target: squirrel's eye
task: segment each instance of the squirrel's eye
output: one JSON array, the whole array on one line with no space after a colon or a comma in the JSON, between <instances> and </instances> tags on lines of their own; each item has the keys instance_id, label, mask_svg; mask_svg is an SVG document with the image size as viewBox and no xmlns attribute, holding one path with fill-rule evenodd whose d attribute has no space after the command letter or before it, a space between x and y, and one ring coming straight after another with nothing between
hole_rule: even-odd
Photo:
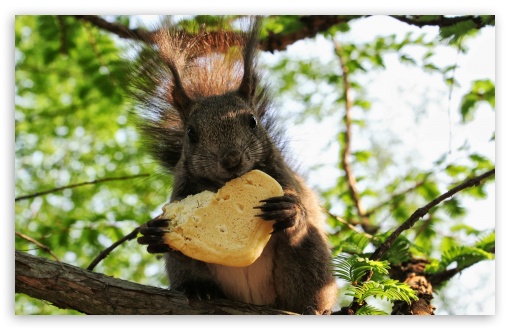
<instances>
[{"instance_id":1,"label":"squirrel's eye","mask_svg":"<svg viewBox=\"0 0 510 330\"><path fill-rule=\"evenodd\" d=\"M249 124L251 129L253 129L257 127L258 123L256 117L252 115L250 118L250 120Z\"/></svg>"},{"instance_id":2,"label":"squirrel's eye","mask_svg":"<svg viewBox=\"0 0 510 330\"><path fill-rule=\"evenodd\" d=\"M187 134L188 138L191 143L195 143L198 142L198 135L193 127L189 126L187 130Z\"/></svg>"}]
</instances>

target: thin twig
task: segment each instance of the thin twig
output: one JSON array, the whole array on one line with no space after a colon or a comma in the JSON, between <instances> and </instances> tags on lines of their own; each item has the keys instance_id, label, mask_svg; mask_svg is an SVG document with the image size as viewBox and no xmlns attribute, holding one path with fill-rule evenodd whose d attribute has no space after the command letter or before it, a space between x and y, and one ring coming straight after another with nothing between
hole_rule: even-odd
<instances>
[{"instance_id":1,"label":"thin twig","mask_svg":"<svg viewBox=\"0 0 510 330\"><path fill-rule=\"evenodd\" d=\"M87 268L87 270L92 271L99 262L104 259L118 246L124 242L136 238L140 230L141 226L140 226L136 228L130 233L117 241L109 247L101 252L92 262Z\"/></svg>"},{"instance_id":2,"label":"thin twig","mask_svg":"<svg viewBox=\"0 0 510 330\"><path fill-rule=\"evenodd\" d=\"M344 118L345 132L345 138L343 150L341 152L341 162L345 175L351 198L357 210L358 214L361 219L361 224L364 230L368 233L373 234L377 229L369 223L369 219L366 214L366 211L363 205L357 189L357 181L353 172L349 159L351 155L351 146L352 124L351 112L353 107L352 90L350 82L348 69L341 44L333 38L336 53L339 59L341 65L343 82L343 95L345 102L345 114Z\"/></svg>"},{"instance_id":3,"label":"thin twig","mask_svg":"<svg viewBox=\"0 0 510 330\"><path fill-rule=\"evenodd\" d=\"M17 231L16 230L15 234L20 237L36 245L43 250L50 254L56 261L60 262L60 260L52 251L49 247L30 237Z\"/></svg>"},{"instance_id":4,"label":"thin twig","mask_svg":"<svg viewBox=\"0 0 510 330\"><path fill-rule=\"evenodd\" d=\"M57 16L57 21L59 25L60 35L60 53L66 55L68 54L67 35L67 27L62 17L63 16Z\"/></svg>"},{"instance_id":5,"label":"thin twig","mask_svg":"<svg viewBox=\"0 0 510 330\"><path fill-rule=\"evenodd\" d=\"M344 224L349 228L357 233L365 236L370 239L373 239L373 235L371 235L365 232L359 231L353 224L342 218L338 216L333 214L328 210L324 208L323 207L324 212L329 215L329 216L334 218L340 222Z\"/></svg>"},{"instance_id":6,"label":"thin twig","mask_svg":"<svg viewBox=\"0 0 510 330\"><path fill-rule=\"evenodd\" d=\"M422 217L429 212L430 209L460 191L470 187L479 185L481 181L495 174L495 169L492 169L479 176L467 180L441 195L423 207L418 209L383 242L370 257L371 260L379 260L389 249L398 236L405 230L409 229Z\"/></svg>"},{"instance_id":7,"label":"thin twig","mask_svg":"<svg viewBox=\"0 0 510 330\"><path fill-rule=\"evenodd\" d=\"M70 189L86 185L90 185L109 181L126 180L135 178L144 177L150 176L150 174L138 174L138 175L118 177L108 178L79 183L61 187L59 187L44 191L28 195L22 196L15 198L15 202L26 199L37 197L43 195L48 194L67 189Z\"/></svg>"}]
</instances>

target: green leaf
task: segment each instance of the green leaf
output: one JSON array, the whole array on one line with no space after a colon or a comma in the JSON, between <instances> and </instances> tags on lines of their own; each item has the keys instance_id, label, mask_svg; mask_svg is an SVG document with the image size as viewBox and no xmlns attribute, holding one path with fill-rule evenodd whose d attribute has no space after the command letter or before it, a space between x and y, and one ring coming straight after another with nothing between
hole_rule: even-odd
<instances>
[{"instance_id":1,"label":"green leaf","mask_svg":"<svg viewBox=\"0 0 510 330\"><path fill-rule=\"evenodd\" d=\"M356 160L358 162L366 164L372 156L372 152L367 150L363 150L361 151L357 151L352 153Z\"/></svg>"},{"instance_id":2,"label":"green leaf","mask_svg":"<svg viewBox=\"0 0 510 330\"><path fill-rule=\"evenodd\" d=\"M472 265L480 261L487 260L494 260L494 253L487 252L480 248L473 246L474 247L466 246L454 246L449 249L443 253L440 260L430 264L426 267L425 271L428 273L435 273L443 271L454 262L457 263L457 268L463 269Z\"/></svg>"},{"instance_id":3,"label":"green leaf","mask_svg":"<svg viewBox=\"0 0 510 330\"><path fill-rule=\"evenodd\" d=\"M363 254L364 251L369 244L371 240L365 235L352 231L352 233L346 237L345 237L338 243L338 247L340 251L352 254Z\"/></svg>"},{"instance_id":4,"label":"green leaf","mask_svg":"<svg viewBox=\"0 0 510 330\"><path fill-rule=\"evenodd\" d=\"M455 178L457 178L460 176L464 177L468 174L470 170L471 169L464 165L460 165L450 164L445 168L445 172L449 175Z\"/></svg>"},{"instance_id":5,"label":"green leaf","mask_svg":"<svg viewBox=\"0 0 510 330\"><path fill-rule=\"evenodd\" d=\"M385 261L386 259L391 264L396 265L400 264L409 260L413 257L410 250L412 243L405 237L401 235L394 241L390 248L383 257Z\"/></svg>"},{"instance_id":6,"label":"green leaf","mask_svg":"<svg viewBox=\"0 0 510 330\"><path fill-rule=\"evenodd\" d=\"M349 256L345 254L341 254L333 259L333 274L340 279L344 280L354 285L361 280L361 278L367 274L367 272L371 271L380 275L384 275L388 274L389 263L385 261L376 261L361 257L355 256Z\"/></svg>"},{"instance_id":7,"label":"green leaf","mask_svg":"<svg viewBox=\"0 0 510 330\"><path fill-rule=\"evenodd\" d=\"M488 252L495 251L495 231L492 231L492 232L482 237L476 242L474 246L477 248L481 249Z\"/></svg>"},{"instance_id":8,"label":"green leaf","mask_svg":"<svg viewBox=\"0 0 510 330\"><path fill-rule=\"evenodd\" d=\"M373 281L365 282L362 286L349 288L347 294L348 295L352 296L359 301L365 301L367 298L372 296L376 298L385 299L389 301L404 301L408 304L411 304L411 301L418 299L414 290L405 283L402 283L396 280L388 279L378 283Z\"/></svg>"},{"instance_id":9,"label":"green leaf","mask_svg":"<svg viewBox=\"0 0 510 330\"><path fill-rule=\"evenodd\" d=\"M464 95L461 101L460 110L462 117L463 122L468 122L473 120L475 111L477 107L480 102L487 102L493 110L495 107L495 87L494 83L490 80L477 80L472 83L472 88L468 93Z\"/></svg>"},{"instance_id":10,"label":"green leaf","mask_svg":"<svg viewBox=\"0 0 510 330\"><path fill-rule=\"evenodd\" d=\"M466 224L461 223L453 226L449 229L453 232L464 231L466 234L471 235L476 235L480 234L480 230L478 230L475 228Z\"/></svg>"},{"instance_id":11,"label":"green leaf","mask_svg":"<svg viewBox=\"0 0 510 330\"><path fill-rule=\"evenodd\" d=\"M421 195L424 199L429 201L434 199L440 195L440 191L435 182L431 181L427 181L416 189L416 192Z\"/></svg>"},{"instance_id":12,"label":"green leaf","mask_svg":"<svg viewBox=\"0 0 510 330\"><path fill-rule=\"evenodd\" d=\"M365 304L356 311L356 315L389 315L386 312L376 308L368 304Z\"/></svg>"}]
</instances>

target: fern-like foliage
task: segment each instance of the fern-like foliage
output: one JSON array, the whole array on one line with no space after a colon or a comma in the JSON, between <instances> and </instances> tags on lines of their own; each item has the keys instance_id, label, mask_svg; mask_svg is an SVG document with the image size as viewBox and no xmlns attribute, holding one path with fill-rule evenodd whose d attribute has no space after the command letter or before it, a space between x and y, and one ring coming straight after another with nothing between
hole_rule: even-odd
<instances>
[{"instance_id":1,"label":"fern-like foliage","mask_svg":"<svg viewBox=\"0 0 510 330\"><path fill-rule=\"evenodd\" d=\"M364 275L371 271L378 274L383 275L388 274L389 263L386 261L376 261L354 255L350 256L345 254L342 254L333 259L333 272L335 276L352 284L355 285L359 282Z\"/></svg>"},{"instance_id":2,"label":"fern-like foliage","mask_svg":"<svg viewBox=\"0 0 510 330\"><path fill-rule=\"evenodd\" d=\"M466 268L480 261L485 260L490 260L494 259L494 254L486 251L482 249L475 246L455 246L442 253L441 260L432 260L430 264L426 266L425 273L436 273L441 272L446 270L448 266L455 262L457 263L457 268L462 269ZM485 245L489 244L489 242L484 242Z\"/></svg>"},{"instance_id":3,"label":"fern-like foliage","mask_svg":"<svg viewBox=\"0 0 510 330\"><path fill-rule=\"evenodd\" d=\"M486 235L481 237L475 244L474 246L483 250L487 252L494 251L495 249L495 233L493 230L492 232Z\"/></svg>"},{"instance_id":4,"label":"fern-like foliage","mask_svg":"<svg viewBox=\"0 0 510 330\"><path fill-rule=\"evenodd\" d=\"M382 258L385 260L389 261L390 264L399 264L407 261L411 259L413 254L411 250L420 251L420 249L408 239L402 235L395 240L389 249ZM387 239L387 238L392 232L388 232L377 236L377 242L380 243L375 245L378 246Z\"/></svg>"},{"instance_id":5,"label":"fern-like foliage","mask_svg":"<svg viewBox=\"0 0 510 330\"><path fill-rule=\"evenodd\" d=\"M374 261L367 258L354 255L341 254L333 259L333 272L336 277L349 283L346 294L352 297L363 306L357 310L356 315L379 315L387 313L367 304L365 300L370 297L389 300L390 302L397 301L404 301L409 304L414 300L418 299L414 290L406 284L392 279L388 279L387 277L390 266L389 262L385 260ZM373 272L372 279L379 278L386 278L377 281L373 280L366 282L362 282L363 277L369 272Z\"/></svg>"},{"instance_id":6,"label":"fern-like foliage","mask_svg":"<svg viewBox=\"0 0 510 330\"><path fill-rule=\"evenodd\" d=\"M417 300L418 298L415 293L415 291L406 284L392 279L387 279L380 282L369 281L360 286L354 286L348 290L346 294L352 296L359 301L365 301L369 297L373 296L377 298L393 301L399 300L404 301L408 304L411 304L411 300Z\"/></svg>"},{"instance_id":7,"label":"fern-like foliage","mask_svg":"<svg viewBox=\"0 0 510 330\"><path fill-rule=\"evenodd\" d=\"M370 305L366 304L357 310L356 315L387 315L389 314L385 312Z\"/></svg>"}]
</instances>

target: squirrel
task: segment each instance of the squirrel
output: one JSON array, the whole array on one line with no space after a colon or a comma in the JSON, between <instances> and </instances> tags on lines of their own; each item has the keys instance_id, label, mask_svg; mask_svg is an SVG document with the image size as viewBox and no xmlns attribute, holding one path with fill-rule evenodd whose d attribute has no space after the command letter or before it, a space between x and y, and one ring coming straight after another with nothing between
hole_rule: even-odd
<instances>
[{"instance_id":1,"label":"squirrel","mask_svg":"<svg viewBox=\"0 0 510 330\"><path fill-rule=\"evenodd\" d=\"M277 126L268 86L261 82L262 75L257 63L257 52L262 17L250 17L248 31L238 32L220 28L208 33L203 27L196 34L174 29L160 29L154 36L154 47L146 51L138 63L132 90L139 106L137 125L148 151L173 177L173 188L170 201L176 201L205 190L215 192L228 181L255 169L261 170L275 179L283 187L284 195L261 201L260 217L265 220L275 220L271 237L260 257L248 267L231 267L194 260L170 248L157 239L157 228L165 226L170 219L158 219L147 222L137 242L148 245L148 253L163 253L171 289L183 292L188 298L203 299L225 298L252 304L265 305L302 314L330 314L336 300L337 288L331 269L331 254L324 228L324 219L318 199L302 178L290 166L283 153L284 144L281 131Z\"/></svg>"}]
</instances>

